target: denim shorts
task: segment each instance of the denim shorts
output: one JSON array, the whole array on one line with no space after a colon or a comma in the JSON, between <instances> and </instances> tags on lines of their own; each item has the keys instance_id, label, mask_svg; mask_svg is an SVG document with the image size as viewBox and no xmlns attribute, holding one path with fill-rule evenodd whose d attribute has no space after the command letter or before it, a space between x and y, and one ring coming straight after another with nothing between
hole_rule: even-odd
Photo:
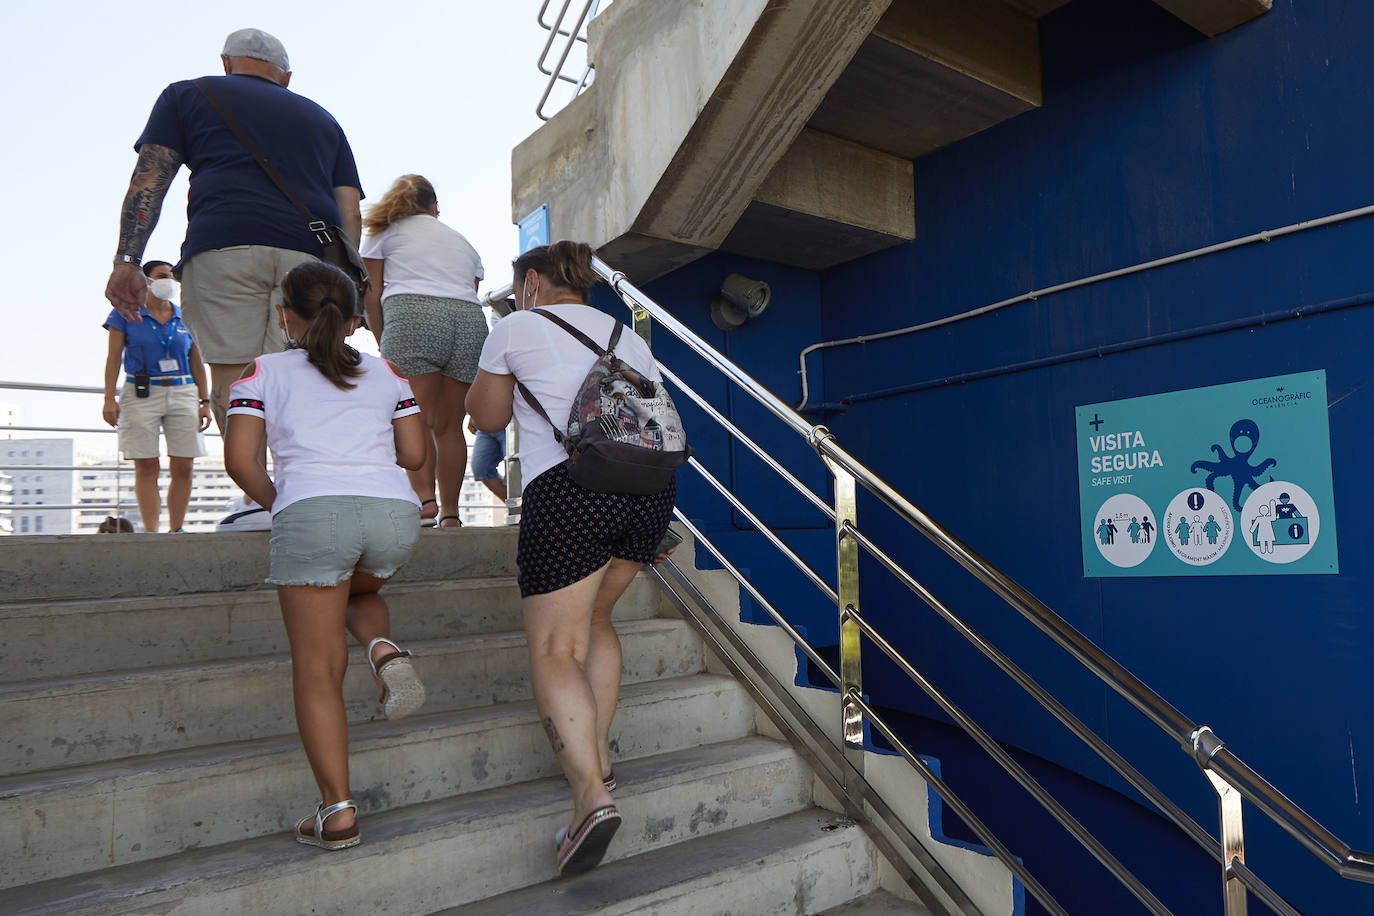
<instances>
[{"instance_id":1,"label":"denim shorts","mask_svg":"<svg viewBox=\"0 0 1374 916\"><path fill-rule=\"evenodd\" d=\"M470 461L473 478L478 481L483 481L500 478L499 463L504 459L505 431L497 433L477 432L472 449Z\"/></svg>"},{"instance_id":2,"label":"denim shorts","mask_svg":"<svg viewBox=\"0 0 1374 916\"><path fill-rule=\"evenodd\" d=\"M268 584L280 586L307 586L332 587L348 580L357 571L383 579L391 577L410 557L419 538L419 515L417 505L406 500L356 496L319 496L296 501L273 516Z\"/></svg>"}]
</instances>

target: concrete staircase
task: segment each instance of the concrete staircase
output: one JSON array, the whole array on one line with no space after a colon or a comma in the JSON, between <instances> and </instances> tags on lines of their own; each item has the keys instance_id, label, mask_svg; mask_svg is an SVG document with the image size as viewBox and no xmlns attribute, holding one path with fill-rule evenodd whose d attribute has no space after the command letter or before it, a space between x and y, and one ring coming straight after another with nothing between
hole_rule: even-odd
<instances>
[{"instance_id":1,"label":"concrete staircase","mask_svg":"<svg viewBox=\"0 0 1374 916\"><path fill-rule=\"evenodd\" d=\"M351 782L361 810L362 846L328 854L292 843L291 825L313 808L318 797L294 729L285 641L273 591L264 587L266 534L11 538L0 547L0 756L0 913L21 913L863 913L925 913L856 823L820 806L825 794L796 752L763 728L749 695L704 649L694 630L668 607L655 580L641 575L617 609L625 682L613 737L623 823L603 867L579 879L555 881L553 834L570 816L567 792L531 704L514 569L514 529L425 531L416 557L387 589L396 638L413 651L430 697L421 715L395 724L379 718L367 665L355 647L345 690L351 720Z\"/></svg>"}]
</instances>

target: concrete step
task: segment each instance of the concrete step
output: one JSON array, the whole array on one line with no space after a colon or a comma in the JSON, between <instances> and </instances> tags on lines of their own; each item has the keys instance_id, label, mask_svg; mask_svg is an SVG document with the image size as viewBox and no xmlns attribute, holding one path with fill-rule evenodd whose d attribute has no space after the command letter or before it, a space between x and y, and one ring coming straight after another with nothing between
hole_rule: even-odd
<instances>
[{"instance_id":1,"label":"concrete step","mask_svg":"<svg viewBox=\"0 0 1374 916\"><path fill-rule=\"evenodd\" d=\"M0 604L0 683L238 658L287 652L288 647L274 588L149 597ZM382 592L390 607L394 634L399 642L521 629L520 597L514 576L446 581L389 584ZM663 598L659 585L646 574L638 576L616 608L616 620L626 620L656 616Z\"/></svg>"},{"instance_id":2,"label":"concrete step","mask_svg":"<svg viewBox=\"0 0 1374 916\"><path fill-rule=\"evenodd\" d=\"M68 679L0 685L0 775L10 775L295 732L288 655L276 655L220 663L122 672ZM427 713L529 699L528 659L524 633L503 633L408 643L427 691ZM666 618L628 621L618 627L623 644L623 683L699 673L704 665L700 641L685 622ZM361 722L378 715L376 686L360 648L353 648L343 691L350 722Z\"/></svg>"},{"instance_id":3,"label":"concrete step","mask_svg":"<svg viewBox=\"0 0 1374 916\"><path fill-rule=\"evenodd\" d=\"M561 778L549 778L402 808L361 819L363 845L341 853L328 853L295 844L286 833L188 852L181 855L8 890L0 899L6 914L71 914L163 913L190 914L426 913L480 900L555 877L554 833L570 819L567 785ZM751 737L623 763L617 770L625 785L616 793L624 821L607 855L608 862L628 858L692 838L714 834L796 812L810 805L812 776L791 748L765 738Z\"/></svg>"},{"instance_id":4,"label":"concrete step","mask_svg":"<svg viewBox=\"0 0 1374 916\"><path fill-rule=\"evenodd\" d=\"M0 779L0 858L0 887L30 883L289 830L317 793L297 737L281 736L249 742L185 750L123 761ZM554 775L559 772L531 701L420 717L394 723L379 720L350 730L350 774L354 795L366 814ZM612 742L619 762L742 737L752 733L754 709L746 691L732 679L709 674L629 686L624 690L613 727ZM623 763L617 763L617 776L629 790Z\"/></svg>"},{"instance_id":5,"label":"concrete step","mask_svg":"<svg viewBox=\"0 0 1374 916\"><path fill-rule=\"evenodd\" d=\"M555 880L443 912L443 916L504 916L516 913L556 913L562 916L650 914L654 916L706 916L710 914L749 914L753 916L807 916L859 898L877 889L883 866L878 854L856 822L827 811L811 808L792 814L695 839L611 863L573 881Z\"/></svg>"},{"instance_id":6,"label":"concrete step","mask_svg":"<svg viewBox=\"0 0 1374 916\"><path fill-rule=\"evenodd\" d=\"M930 910L918 902L905 900L885 891L878 891L857 900L822 912L817 916L930 916Z\"/></svg>"},{"instance_id":7,"label":"concrete step","mask_svg":"<svg viewBox=\"0 0 1374 916\"><path fill-rule=\"evenodd\" d=\"M168 595L261 588L266 576L269 532L194 534L170 538L163 534L138 534L99 538L83 535L12 537L5 540L5 563L0 568L0 595L13 602ZM517 527L425 529L410 561L396 575L395 582L408 582L515 576Z\"/></svg>"}]
</instances>

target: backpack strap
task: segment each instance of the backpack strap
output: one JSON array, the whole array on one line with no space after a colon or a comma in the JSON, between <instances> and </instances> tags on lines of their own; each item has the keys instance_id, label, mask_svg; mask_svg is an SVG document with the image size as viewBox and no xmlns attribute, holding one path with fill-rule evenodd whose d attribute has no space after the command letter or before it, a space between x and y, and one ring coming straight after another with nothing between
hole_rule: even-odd
<instances>
[{"instance_id":1,"label":"backpack strap","mask_svg":"<svg viewBox=\"0 0 1374 916\"><path fill-rule=\"evenodd\" d=\"M551 419L545 410L535 397L522 382L516 379L516 385L521 394L537 413L545 419L553 429L555 439L559 444L563 444L565 438L564 434Z\"/></svg>"},{"instance_id":2,"label":"backpack strap","mask_svg":"<svg viewBox=\"0 0 1374 916\"><path fill-rule=\"evenodd\" d=\"M591 338L566 321L549 312L539 308L529 310L548 319L561 327L600 357L614 351L625 325L617 320L609 342L605 349L596 344Z\"/></svg>"}]
</instances>

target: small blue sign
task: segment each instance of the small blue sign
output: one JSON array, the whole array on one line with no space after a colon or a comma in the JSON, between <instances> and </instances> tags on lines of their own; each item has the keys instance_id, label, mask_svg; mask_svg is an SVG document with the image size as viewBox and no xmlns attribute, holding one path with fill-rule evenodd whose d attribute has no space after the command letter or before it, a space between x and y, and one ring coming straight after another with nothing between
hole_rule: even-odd
<instances>
[{"instance_id":1,"label":"small blue sign","mask_svg":"<svg viewBox=\"0 0 1374 916\"><path fill-rule=\"evenodd\" d=\"M522 254L534 248L550 244L548 214L548 205L544 204L522 219L519 224L519 233L520 253Z\"/></svg>"},{"instance_id":2,"label":"small blue sign","mask_svg":"<svg viewBox=\"0 0 1374 916\"><path fill-rule=\"evenodd\" d=\"M1139 577L1209 575L1328 574L1339 573L1325 373L1321 370L1089 405L1075 408L1084 577Z\"/></svg>"}]
</instances>

